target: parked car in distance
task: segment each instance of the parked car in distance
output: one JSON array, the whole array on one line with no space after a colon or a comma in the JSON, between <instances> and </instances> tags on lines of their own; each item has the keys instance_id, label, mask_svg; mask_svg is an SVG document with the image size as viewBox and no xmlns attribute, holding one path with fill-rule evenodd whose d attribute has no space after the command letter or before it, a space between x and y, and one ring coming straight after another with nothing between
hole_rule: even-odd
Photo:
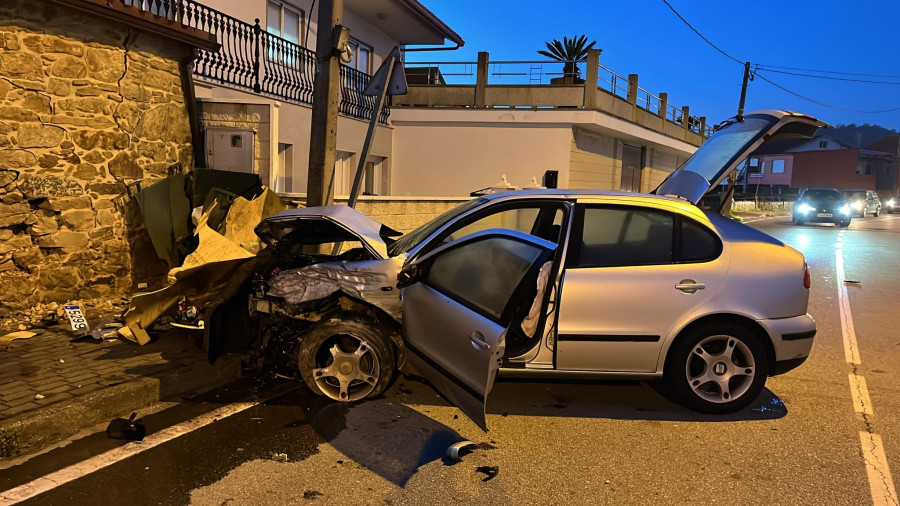
<instances>
[{"instance_id":1,"label":"parked car in distance","mask_svg":"<svg viewBox=\"0 0 900 506\"><path fill-rule=\"evenodd\" d=\"M895 194L888 197L884 202L883 207L889 214L893 214L895 212L900 211L900 194Z\"/></svg>"},{"instance_id":2,"label":"parked car in distance","mask_svg":"<svg viewBox=\"0 0 900 506\"><path fill-rule=\"evenodd\" d=\"M839 190L832 188L807 188L800 195L798 199L794 204L792 212L792 222L797 225L801 225L807 222L818 222L833 223L837 226L844 228L850 225L852 208Z\"/></svg>"},{"instance_id":3,"label":"parked car in distance","mask_svg":"<svg viewBox=\"0 0 900 506\"><path fill-rule=\"evenodd\" d=\"M382 394L399 369L422 377L481 426L485 428L485 402L497 376L532 378L663 379L664 392L682 405L705 413L727 413L742 409L758 397L768 376L785 373L807 360L817 327L807 310L811 277L803 254L771 236L713 211L701 211L696 203L764 142L812 136L823 123L809 116L782 111L759 111L729 120L651 194L593 190L546 189L493 194L471 200L395 240L390 229L347 206L325 206L282 211L263 220L255 231L273 257L282 257L285 266L265 269L254 281L247 306L273 356L288 368L285 373L304 381L313 392L346 403ZM342 242L360 245L337 255L310 255L304 245Z\"/></svg>"},{"instance_id":4,"label":"parked car in distance","mask_svg":"<svg viewBox=\"0 0 900 506\"><path fill-rule=\"evenodd\" d=\"M877 193L871 190L856 189L842 191L843 196L850 206L853 212L857 214L860 218L864 218L867 214L872 213L875 217L879 216L882 207L880 199Z\"/></svg>"}]
</instances>

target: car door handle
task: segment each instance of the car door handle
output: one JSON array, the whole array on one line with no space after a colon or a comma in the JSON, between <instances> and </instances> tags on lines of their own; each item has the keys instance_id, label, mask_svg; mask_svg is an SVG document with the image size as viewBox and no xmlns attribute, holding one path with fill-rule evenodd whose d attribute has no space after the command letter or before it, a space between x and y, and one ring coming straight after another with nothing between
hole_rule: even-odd
<instances>
[{"instance_id":1,"label":"car door handle","mask_svg":"<svg viewBox=\"0 0 900 506\"><path fill-rule=\"evenodd\" d=\"M471 343L476 350L485 350L490 351L491 347L484 339L484 335L477 331L474 331L468 335Z\"/></svg>"},{"instance_id":2,"label":"car door handle","mask_svg":"<svg viewBox=\"0 0 900 506\"><path fill-rule=\"evenodd\" d=\"M687 294L692 294L707 287L704 283L699 283L691 279L684 279L674 286L675 288Z\"/></svg>"}]
</instances>

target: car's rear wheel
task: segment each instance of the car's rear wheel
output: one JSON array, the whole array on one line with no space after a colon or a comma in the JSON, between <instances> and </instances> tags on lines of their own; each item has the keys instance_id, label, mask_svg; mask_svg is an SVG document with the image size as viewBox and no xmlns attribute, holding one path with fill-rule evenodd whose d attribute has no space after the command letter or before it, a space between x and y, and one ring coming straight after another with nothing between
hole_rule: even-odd
<instances>
[{"instance_id":1,"label":"car's rear wheel","mask_svg":"<svg viewBox=\"0 0 900 506\"><path fill-rule=\"evenodd\" d=\"M735 323L704 324L692 330L676 344L664 371L667 388L673 400L684 406L701 412L715 414L731 413L745 407L758 397L765 383L768 370L768 359L763 345L751 331Z\"/></svg>"},{"instance_id":2,"label":"car's rear wheel","mask_svg":"<svg viewBox=\"0 0 900 506\"><path fill-rule=\"evenodd\" d=\"M389 386L396 372L395 357L386 331L373 321L358 313L342 312L318 321L302 336L298 358L298 362L302 379L313 392L341 402L352 402L379 395Z\"/></svg>"},{"instance_id":3,"label":"car's rear wheel","mask_svg":"<svg viewBox=\"0 0 900 506\"><path fill-rule=\"evenodd\" d=\"M878 217L880 213L880 208L876 208L876 209L873 215L875 216L873 217Z\"/></svg>"}]
</instances>

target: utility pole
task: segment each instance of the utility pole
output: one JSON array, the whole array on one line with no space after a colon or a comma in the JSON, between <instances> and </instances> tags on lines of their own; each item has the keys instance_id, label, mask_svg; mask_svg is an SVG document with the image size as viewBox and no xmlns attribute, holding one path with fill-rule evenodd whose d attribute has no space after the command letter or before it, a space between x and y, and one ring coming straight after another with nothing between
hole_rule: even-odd
<instances>
[{"instance_id":1,"label":"utility pole","mask_svg":"<svg viewBox=\"0 0 900 506\"><path fill-rule=\"evenodd\" d=\"M750 67L751 63L749 61L744 63L744 69L743 80L738 111L737 116L739 121L742 120L745 104L746 94L748 85L748 81L751 79L750 74Z\"/></svg>"},{"instance_id":2,"label":"utility pole","mask_svg":"<svg viewBox=\"0 0 900 506\"><path fill-rule=\"evenodd\" d=\"M340 97L340 63L339 54L334 49L334 32L341 29L343 11L343 0L319 0L318 29L316 40L317 71L314 83L308 174L307 206L333 205L334 197L334 173L338 109Z\"/></svg>"}]
</instances>

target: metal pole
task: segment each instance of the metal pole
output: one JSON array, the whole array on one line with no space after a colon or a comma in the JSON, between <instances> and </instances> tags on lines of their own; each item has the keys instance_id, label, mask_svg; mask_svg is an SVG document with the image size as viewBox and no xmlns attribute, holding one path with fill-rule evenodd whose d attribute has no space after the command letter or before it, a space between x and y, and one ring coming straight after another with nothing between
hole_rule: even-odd
<instances>
[{"instance_id":1,"label":"metal pole","mask_svg":"<svg viewBox=\"0 0 900 506\"><path fill-rule=\"evenodd\" d=\"M338 109L340 97L340 60L333 48L333 35L335 27L342 24L343 0L319 0L318 29L316 44L317 70L314 85L309 158L307 194L307 206L333 205L333 189Z\"/></svg>"},{"instance_id":2,"label":"metal pole","mask_svg":"<svg viewBox=\"0 0 900 506\"><path fill-rule=\"evenodd\" d=\"M394 57L392 56L384 64L388 65L386 77L382 92L378 96L373 114L370 119L366 136L361 152L348 203L349 207L354 208L359 194L364 168L378 119L381 113L385 97L387 94L394 64Z\"/></svg>"},{"instance_id":3,"label":"metal pole","mask_svg":"<svg viewBox=\"0 0 900 506\"><path fill-rule=\"evenodd\" d=\"M750 61L744 63L744 69L743 80L738 110L737 117L739 121L742 120L745 104L746 95L750 73Z\"/></svg>"}]
</instances>

